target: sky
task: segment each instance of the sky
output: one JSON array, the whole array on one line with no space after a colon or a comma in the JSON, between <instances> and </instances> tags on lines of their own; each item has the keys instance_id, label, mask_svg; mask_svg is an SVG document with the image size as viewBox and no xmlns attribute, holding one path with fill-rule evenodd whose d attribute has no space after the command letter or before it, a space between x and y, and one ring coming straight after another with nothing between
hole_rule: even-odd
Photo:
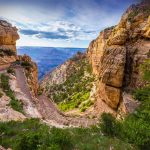
<instances>
[{"instance_id":1,"label":"sky","mask_svg":"<svg viewBox=\"0 0 150 150\"><path fill-rule=\"evenodd\" d=\"M19 31L20 38L17 42L17 46L33 46L56 47L82 47L87 48L91 40L95 39L99 34L100 31L107 27L115 25L118 23L122 15L128 7L132 4L138 2L135 0L0 0L0 19L4 19L8 21L18 28L18 33Z\"/></svg>"}]
</instances>

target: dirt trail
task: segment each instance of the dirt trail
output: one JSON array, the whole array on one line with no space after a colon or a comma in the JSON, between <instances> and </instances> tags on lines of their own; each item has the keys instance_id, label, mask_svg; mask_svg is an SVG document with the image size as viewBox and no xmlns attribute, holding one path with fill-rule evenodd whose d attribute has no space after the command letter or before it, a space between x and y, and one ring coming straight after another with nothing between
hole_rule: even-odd
<instances>
[{"instance_id":1,"label":"dirt trail","mask_svg":"<svg viewBox=\"0 0 150 150\"><path fill-rule=\"evenodd\" d=\"M44 95L44 94L36 98L33 98L30 92L30 90L27 83L23 68L22 68L18 66L15 70L16 70L16 76L18 84L21 90L31 102L35 104L38 110L44 121L49 123L50 125L59 126L57 125L64 126L69 126L78 127L80 126L87 127L96 123L96 120L87 118L76 117L66 116L61 112L59 111L53 102Z\"/></svg>"},{"instance_id":2,"label":"dirt trail","mask_svg":"<svg viewBox=\"0 0 150 150\"><path fill-rule=\"evenodd\" d=\"M19 86L21 90L26 96L28 99L32 100L32 98L28 85L27 87L26 77L25 77L23 69L21 67L17 67L15 71L16 71L16 78Z\"/></svg>"}]
</instances>

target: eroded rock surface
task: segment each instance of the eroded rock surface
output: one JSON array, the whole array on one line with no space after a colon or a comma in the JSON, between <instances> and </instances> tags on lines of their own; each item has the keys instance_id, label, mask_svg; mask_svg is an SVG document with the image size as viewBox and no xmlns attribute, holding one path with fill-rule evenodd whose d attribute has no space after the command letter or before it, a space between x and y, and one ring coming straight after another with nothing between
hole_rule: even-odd
<instances>
[{"instance_id":1,"label":"eroded rock surface","mask_svg":"<svg viewBox=\"0 0 150 150\"><path fill-rule=\"evenodd\" d=\"M150 5L147 1L137 5L133 5L126 11L122 17L120 22L117 26L103 30L100 34L96 40L92 41L87 51L87 55L92 65L93 73L97 76L98 80L97 85L97 95L99 99L105 101L112 109L117 109L123 96L122 94L124 90L125 91L129 92L136 88L143 86L143 82L140 75L139 67L142 62L149 57L150 44L149 40L150 36Z\"/></svg>"},{"instance_id":2,"label":"eroded rock surface","mask_svg":"<svg viewBox=\"0 0 150 150\"><path fill-rule=\"evenodd\" d=\"M17 32L17 28L12 26L12 25L5 21L1 20L0 21L0 65L3 65L14 62L16 59L16 40L20 39L19 38L19 36Z\"/></svg>"}]
</instances>

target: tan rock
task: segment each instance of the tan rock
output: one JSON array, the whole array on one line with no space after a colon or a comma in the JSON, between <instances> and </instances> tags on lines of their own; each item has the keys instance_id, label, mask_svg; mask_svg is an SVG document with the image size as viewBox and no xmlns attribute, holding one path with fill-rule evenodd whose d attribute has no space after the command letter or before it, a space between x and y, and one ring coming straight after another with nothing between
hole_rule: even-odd
<instances>
[{"instance_id":1,"label":"tan rock","mask_svg":"<svg viewBox=\"0 0 150 150\"><path fill-rule=\"evenodd\" d=\"M107 85L100 82L98 86L98 90L97 95L100 99L101 100L105 102L106 102L106 104L110 107L114 109L117 109L120 99L120 94L121 90L118 88L113 87L109 86L107 86Z\"/></svg>"},{"instance_id":2,"label":"tan rock","mask_svg":"<svg viewBox=\"0 0 150 150\"><path fill-rule=\"evenodd\" d=\"M143 29L143 36L147 38L150 38L150 15L149 17L146 24Z\"/></svg>"},{"instance_id":3,"label":"tan rock","mask_svg":"<svg viewBox=\"0 0 150 150\"><path fill-rule=\"evenodd\" d=\"M121 45L125 44L126 40L127 40L128 36L126 28L122 28L116 27L112 32L112 33L109 38L108 43L110 45Z\"/></svg>"},{"instance_id":4,"label":"tan rock","mask_svg":"<svg viewBox=\"0 0 150 150\"><path fill-rule=\"evenodd\" d=\"M16 27L12 27L12 25L5 21L1 20L0 21L0 45L11 45L12 50L16 51L16 46L15 48L16 42L17 39L18 41L19 37L19 36L17 32L17 28Z\"/></svg>"},{"instance_id":5,"label":"tan rock","mask_svg":"<svg viewBox=\"0 0 150 150\"><path fill-rule=\"evenodd\" d=\"M136 88L142 87L145 83L142 81L139 67L148 56L150 47L149 36L150 38L150 13L149 9L150 7L150 3L144 2L139 4L131 6L123 15L118 25L111 29L102 31L98 37L98 38L92 41L87 51L87 55L92 65L93 73L97 76L98 80L97 87L97 96L99 97L99 101L102 100L106 102L111 108L116 109L118 108L118 104L122 101L122 93L125 91L131 91Z\"/></svg>"},{"instance_id":6,"label":"tan rock","mask_svg":"<svg viewBox=\"0 0 150 150\"><path fill-rule=\"evenodd\" d=\"M120 89L115 88L110 86L106 86L105 89L107 97L107 99L105 101L108 105L115 109L116 109L119 103L120 99Z\"/></svg>"},{"instance_id":7,"label":"tan rock","mask_svg":"<svg viewBox=\"0 0 150 150\"><path fill-rule=\"evenodd\" d=\"M0 20L0 65L3 65L11 63L15 61L16 61L16 40L20 39L19 38L19 36L17 32L17 29L7 22L2 20ZM9 55L6 53L5 52L6 50L13 51L14 53L13 55Z\"/></svg>"},{"instance_id":8,"label":"tan rock","mask_svg":"<svg viewBox=\"0 0 150 150\"><path fill-rule=\"evenodd\" d=\"M124 75L124 70L126 59L126 50L124 46L112 46L105 49L105 52L101 60L101 67L99 71L99 76L101 79L101 81L107 85L109 85L115 87L121 87Z\"/></svg>"}]
</instances>

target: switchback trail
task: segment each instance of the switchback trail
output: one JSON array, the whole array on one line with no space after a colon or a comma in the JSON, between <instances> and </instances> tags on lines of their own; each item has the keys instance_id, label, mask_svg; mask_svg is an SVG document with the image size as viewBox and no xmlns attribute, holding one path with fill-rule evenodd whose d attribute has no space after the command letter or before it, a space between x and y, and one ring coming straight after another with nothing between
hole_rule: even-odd
<instances>
[{"instance_id":1,"label":"switchback trail","mask_svg":"<svg viewBox=\"0 0 150 150\"><path fill-rule=\"evenodd\" d=\"M60 112L53 102L49 99L44 94L40 96L35 98L31 96L30 90L27 83L26 77L24 71L25 70L21 67L19 66L15 68L16 74L16 76L18 84L18 85L21 90L32 103L35 104L39 112L42 117L43 121L47 122L50 125L63 127L67 126L78 127L82 126L84 127L88 127L91 125L92 125L96 124L97 120L93 119L91 119L83 117L79 117L67 116Z\"/></svg>"}]
</instances>

